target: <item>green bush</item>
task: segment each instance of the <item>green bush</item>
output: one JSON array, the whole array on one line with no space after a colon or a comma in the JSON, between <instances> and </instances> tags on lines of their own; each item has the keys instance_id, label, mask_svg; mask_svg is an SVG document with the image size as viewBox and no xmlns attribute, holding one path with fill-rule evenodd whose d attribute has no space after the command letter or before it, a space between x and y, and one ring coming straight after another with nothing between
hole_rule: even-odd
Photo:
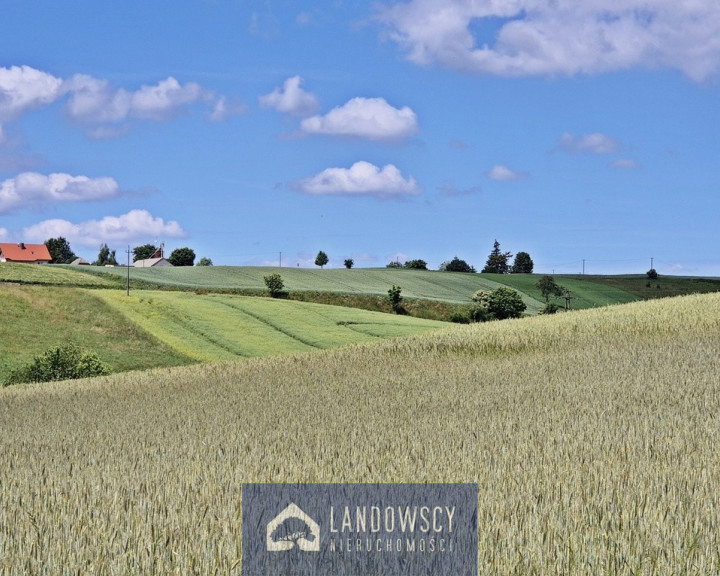
<instances>
[{"instance_id":1,"label":"green bush","mask_svg":"<svg viewBox=\"0 0 720 576\"><path fill-rule=\"evenodd\" d=\"M506 287L500 287L493 290L488 297L489 311L495 318L500 320L510 318L519 318L526 308L526 305L517 291Z\"/></svg>"},{"instance_id":2,"label":"green bush","mask_svg":"<svg viewBox=\"0 0 720 576\"><path fill-rule=\"evenodd\" d=\"M110 374L110 369L94 352L80 349L72 343L68 343L48 349L40 355L34 357L32 362L26 366L12 371L3 384L8 385L29 382L45 382L105 375Z\"/></svg>"},{"instance_id":3,"label":"green bush","mask_svg":"<svg viewBox=\"0 0 720 576\"><path fill-rule=\"evenodd\" d=\"M272 297L276 298L283 295L284 282L279 274L275 273L264 277L264 281L269 292Z\"/></svg>"}]
</instances>

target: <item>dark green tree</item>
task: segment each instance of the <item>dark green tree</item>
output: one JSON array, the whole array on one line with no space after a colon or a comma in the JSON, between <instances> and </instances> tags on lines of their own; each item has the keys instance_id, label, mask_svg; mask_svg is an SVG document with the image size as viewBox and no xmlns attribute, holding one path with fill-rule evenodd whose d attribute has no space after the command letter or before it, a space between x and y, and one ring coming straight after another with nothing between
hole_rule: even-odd
<instances>
[{"instance_id":1,"label":"dark green tree","mask_svg":"<svg viewBox=\"0 0 720 576\"><path fill-rule=\"evenodd\" d=\"M213 266L213 263L211 259L206 257L202 257L197 263L196 266Z\"/></svg>"},{"instance_id":2,"label":"dark green tree","mask_svg":"<svg viewBox=\"0 0 720 576\"><path fill-rule=\"evenodd\" d=\"M427 270L427 262L421 259L415 259L404 262L404 268L410 269Z\"/></svg>"},{"instance_id":3,"label":"dark green tree","mask_svg":"<svg viewBox=\"0 0 720 576\"><path fill-rule=\"evenodd\" d=\"M510 318L519 318L526 309L526 305L517 291L507 287L499 287L490 292L488 299L488 308L493 317L499 320Z\"/></svg>"},{"instance_id":4,"label":"dark green tree","mask_svg":"<svg viewBox=\"0 0 720 576\"><path fill-rule=\"evenodd\" d=\"M169 262L174 266L193 266L195 258L195 253L191 248L185 247L181 247L183 248L178 248L173 251L168 259Z\"/></svg>"},{"instance_id":5,"label":"dark green tree","mask_svg":"<svg viewBox=\"0 0 720 576\"><path fill-rule=\"evenodd\" d=\"M281 276L277 272L272 274L264 277L264 281L269 292L272 297L276 298L283 294L284 283Z\"/></svg>"},{"instance_id":6,"label":"dark green tree","mask_svg":"<svg viewBox=\"0 0 720 576\"><path fill-rule=\"evenodd\" d=\"M391 289L388 290L388 299L392 308L395 313L399 314L404 313L404 309L401 304L402 299L400 286L393 285Z\"/></svg>"},{"instance_id":7,"label":"dark green tree","mask_svg":"<svg viewBox=\"0 0 720 576\"><path fill-rule=\"evenodd\" d=\"M533 272L534 264L528 252L518 252L515 256L513 264L511 268L511 273L518 274L522 273L525 274L529 274Z\"/></svg>"},{"instance_id":8,"label":"dark green tree","mask_svg":"<svg viewBox=\"0 0 720 576\"><path fill-rule=\"evenodd\" d=\"M65 264L70 263L77 258L77 257L70 247L69 243L63 236L46 240L45 244L52 258L51 264Z\"/></svg>"},{"instance_id":9,"label":"dark green tree","mask_svg":"<svg viewBox=\"0 0 720 576\"><path fill-rule=\"evenodd\" d=\"M158 249L152 244L146 244L144 245L135 247L133 250L133 262L140 260L145 260L151 258Z\"/></svg>"},{"instance_id":10,"label":"dark green tree","mask_svg":"<svg viewBox=\"0 0 720 576\"><path fill-rule=\"evenodd\" d=\"M500 247L500 243L495 239L493 250L489 256L486 264L481 273L487 273L504 274L508 273L509 269L508 261L512 256L511 252L501 252Z\"/></svg>"},{"instance_id":11,"label":"dark green tree","mask_svg":"<svg viewBox=\"0 0 720 576\"><path fill-rule=\"evenodd\" d=\"M451 261L442 263L439 268L440 271L456 272L475 273L476 271L474 267L470 265L465 261L455 256Z\"/></svg>"},{"instance_id":12,"label":"dark green tree","mask_svg":"<svg viewBox=\"0 0 720 576\"><path fill-rule=\"evenodd\" d=\"M108 248L107 244L103 244L100 249L98 255L97 259L92 265L99 266L103 266L108 265L117 266L118 264L116 257L116 251Z\"/></svg>"},{"instance_id":13,"label":"dark green tree","mask_svg":"<svg viewBox=\"0 0 720 576\"><path fill-rule=\"evenodd\" d=\"M386 268L403 268L403 265L398 261L390 261L386 266Z\"/></svg>"},{"instance_id":14,"label":"dark green tree","mask_svg":"<svg viewBox=\"0 0 720 576\"><path fill-rule=\"evenodd\" d=\"M351 258L344 260L344 265L347 269L351 269L352 268L354 264L354 260Z\"/></svg>"},{"instance_id":15,"label":"dark green tree","mask_svg":"<svg viewBox=\"0 0 720 576\"><path fill-rule=\"evenodd\" d=\"M329 259L327 255L324 251L320 250L317 255L315 261L315 265L320 266L322 269L329 261Z\"/></svg>"},{"instance_id":16,"label":"dark green tree","mask_svg":"<svg viewBox=\"0 0 720 576\"><path fill-rule=\"evenodd\" d=\"M657 279L658 277L658 272L653 268L652 268L646 272L648 278L651 279Z\"/></svg>"}]
</instances>

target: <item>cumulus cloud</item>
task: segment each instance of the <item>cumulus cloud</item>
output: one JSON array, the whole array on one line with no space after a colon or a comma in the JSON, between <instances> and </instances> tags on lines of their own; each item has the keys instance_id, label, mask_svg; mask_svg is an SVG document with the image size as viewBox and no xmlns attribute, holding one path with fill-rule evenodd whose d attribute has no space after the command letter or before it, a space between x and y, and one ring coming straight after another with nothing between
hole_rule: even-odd
<instances>
[{"instance_id":1,"label":"cumulus cloud","mask_svg":"<svg viewBox=\"0 0 720 576\"><path fill-rule=\"evenodd\" d=\"M371 140L399 140L407 138L416 133L418 129L417 117L414 111L408 107L398 109L390 105L382 98L366 98L358 97L352 99L342 106L336 107L324 116L317 115L304 119L301 123L301 128L305 133L364 138Z\"/></svg>"},{"instance_id":2,"label":"cumulus cloud","mask_svg":"<svg viewBox=\"0 0 720 576\"><path fill-rule=\"evenodd\" d=\"M699 82L719 72L720 62L720 3L709 1L679 2L675 0L628 0L610 3L602 0L495 0L483 2L468 0L411 0L380 9L376 17L386 27L388 37L404 49L411 61L424 65L437 63L464 72L510 76L574 74L583 73L593 74L639 67L678 69ZM495 35L482 37L477 32L485 21L491 26L500 25Z\"/></svg>"},{"instance_id":3,"label":"cumulus cloud","mask_svg":"<svg viewBox=\"0 0 720 576\"><path fill-rule=\"evenodd\" d=\"M112 123L131 118L160 121L174 117L185 111L190 104L200 101L213 102L213 95L198 84L193 82L181 84L172 76L153 85L145 85L135 91L113 88L108 81L84 75L76 75L66 82L66 89L70 94L67 104L67 112L74 119L90 123Z\"/></svg>"},{"instance_id":4,"label":"cumulus cloud","mask_svg":"<svg viewBox=\"0 0 720 576\"><path fill-rule=\"evenodd\" d=\"M106 80L83 74L77 74L67 79L58 78L46 72L26 66L0 67L0 123L13 121L33 109L51 104L59 99L66 99L66 112L73 120L97 126L87 132L91 137L100 138L114 137L125 132L123 128L109 127L131 119L161 121L168 120L188 111L191 104L204 103L212 108L210 118L215 121L222 120L231 115L245 112L246 108L236 100L229 101L225 96L218 96L194 82L181 83L171 76L152 85L144 85L134 91L114 87ZM5 138L2 124L0 124L0 145Z\"/></svg>"},{"instance_id":5,"label":"cumulus cloud","mask_svg":"<svg viewBox=\"0 0 720 576\"><path fill-rule=\"evenodd\" d=\"M299 76L294 76L285 81L282 88L277 87L270 93L259 97L259 101L262 107L273 109L283 113L299 116L305 116L311 114L317 110L318 106L317 98L313 94L302 89L303 79Z\"/></svg>"},{"instance_id":6,"label":"cumulus cloud","mask_svg":"<svg viewBox=\"0 0 720 576\"><path fill-rule=\"evenodd\" d=\"M495 165L493 168L485 173L486 177L493 180L500 181L509 181L522 179L530 177L528 172L520 172L514 171L502 165Z\"/></svg>"},{"instance_id":7,"label":"cumulus cloud","mask_svg":"<svg viewBox=\"0 0 720 576\"><path fill-rule=\"evenodd\" d=\"M573 154L580 154L584 153L604 155L613 153L620 149L620 143L611 137L601 133L594 133L581 136L576 136L565 132L560 138L558 144L558 149Z\"/></svg>"},{"instance_id":8,"label":"cumulus cloud","mask_svg":"<svg viewBox=\"0 0 720 576\"><path fill-rule=\"evenodd\" d=\"M0 120L5 121L13 120L29 110L50 104L63 95L63 80L45 72L26 66L13 66L9 68L0 67Z\"/></svg>"},{"instance_id":9,"label":"cumulus cloud","mask_svg":"<svg viewBox=\"0 0 720 576\"><path fill-rule=\"evenodd\" d=\"M90 247L97 247L104 243L113 244L141 241L150 237L181 238L187 235L178 222L174 221L165 222L162 218L153 217L147 210L134 210L118 217L108 216L100 220L92 220L76 224L62 219L50 219L23 229L23 237L28 241L43 241L49 238L62 236L72 243Z\"/></svg>"},{"instance_id":10,"label":"cumulus cloud","mask_svg":"<svg viewBox=\"0 0 720 576\"><path fill-rule=\"evenodd\" d=\"M7 179L0 184L0 214L9 213L22 208L38 210L49 204L72 202L79 202L103 200L116 197L121 193L120 189L116 181L111 177L91 178L84 176L74 176L62 173L56 173L45 175L34 172L25 172L13 178Z\"/></svg>"},{"instance_id":11,"label":"cumulus cloud","mask_svg":"<svg viewBox=\"0 0 720 576\"><path fill-rule=\"evenodd\" d=\"M420 194L421 191L413 177L404 178L398 168L391 164L386 165L382 169L368 162L358 161L349 168L329 168L312 177L296 183L294 187L306 193L314 195L371 196L386 198Z\"/></svg>"}]
</instances>

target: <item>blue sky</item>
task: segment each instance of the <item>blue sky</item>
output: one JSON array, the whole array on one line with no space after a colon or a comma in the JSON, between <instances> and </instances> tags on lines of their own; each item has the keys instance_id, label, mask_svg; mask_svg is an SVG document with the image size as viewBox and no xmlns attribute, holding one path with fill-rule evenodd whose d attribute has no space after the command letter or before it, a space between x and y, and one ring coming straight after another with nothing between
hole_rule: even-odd
<instances>
[{"instance_id":1,"label":"blue sky","mask_svg":"<svg viewBox=\"0 0 720 576\"><path fill-rule=\"evenodd\" d=\"M163 241L168 251L185 245L219 265L278 265L311 267L318 250L326 251L334 268L353 257L356 267L382 267L392 260L425 259L432 269L457 256L482 269L496 238L504 251L529 253L542 273L644 273L652 262L660 274L720 275L720 5L714 0L623 0L502 0L322 1L303 3L286 0L125 0L111 3L88 0L3 0L0 42L0 242L37 242L64 235L78 254L94 261L103 242L123 257L127 247Z\"/></svg>"}]
</instances>

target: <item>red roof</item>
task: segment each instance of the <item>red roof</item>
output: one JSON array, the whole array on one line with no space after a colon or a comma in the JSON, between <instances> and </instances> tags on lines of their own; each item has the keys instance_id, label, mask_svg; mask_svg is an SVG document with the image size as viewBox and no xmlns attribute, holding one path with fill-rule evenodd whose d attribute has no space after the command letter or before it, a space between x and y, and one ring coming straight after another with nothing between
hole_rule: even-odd
<instances>
[{"instance_id":1,"label":"red roof","mask_svg":"<svg viewBox=\"0 0 720 576\"><path fill-rule=\"evenodd\" d=\"M51 262L52 258L45 244L7 243L0 243L0 254L6 260L12 262Z\"/></svg>"}]
</instances>

